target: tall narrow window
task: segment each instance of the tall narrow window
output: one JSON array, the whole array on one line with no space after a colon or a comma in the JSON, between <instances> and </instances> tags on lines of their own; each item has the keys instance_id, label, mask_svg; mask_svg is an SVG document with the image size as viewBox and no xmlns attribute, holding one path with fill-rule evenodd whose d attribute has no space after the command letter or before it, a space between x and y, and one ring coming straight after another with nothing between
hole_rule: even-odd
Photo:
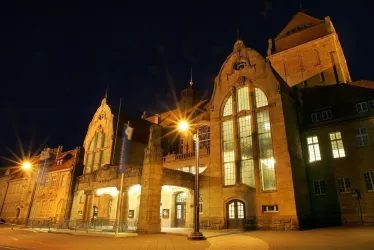
<instances>
[{"instance_id":1,"label":"tall narrow window","mask_svg":"<svg viewBox=\"0 0 374 250\"><path fill-rule=\"evenodd\" d=\"M366 128L359 128L354 130L354 134L356 139L356 143L358 147L369 145L370 143Z\"/></svg>"},{"instance_id":2,"label":"tall narrow window","mask_svg":"<svg viewBox=\"0 0 374 250\"><path fill-rule=\"evenodd\" d=\"M314 181L314 189L315 195L325 195L326 193L326 188L325 181L323 180L319 180L321 181Z\"/></svg>"},{"instance_id":3,"label":"tall narrow window","mask_svg":"<svg viewBox=\"0 0 374 250\"><path fill-rule=\"evenodd\" d=\"M93 138L90 143L88 152L87 153L87 159L85 169L85 173L89 173L89 172L98 170L98 168L102 166L103 162L105 162L105 158L107 153L108 147L107 148L108 143L108 139L106 135L102 132L98 132Z\"/></svg>"},{"instance_id":4,"label":"tall narrow window","mask_svg":"<svg viewBox=\"0 0 374 250\"><path fill-rule=\"evenodd\" d=\"M254 174L253 155L252 143L251 128L251 116L242 116L238 118L239 137L240 153L241 157L240 160L241 178L241 182L251 187L255 187L255 178Z\"/></svg>"},{"instance_id":5,"label":"tall narrow window","mask_svg":"<svg viewBox=\"0 0 374 250\"><path fill-rule=\"evenodd\" d=\"M232 97L230 96L227 100L224 106L223 112L223 116L227 116L232 115Z\"/></svg>"},{"instance_id":6,"label":"tall narrow window","mask_svg":"<svg viewBox=\"0 0 374 250\"><path fill-rule=\"evenodd\" d=\"M340 178L338 179L339 189L339 193L351 193L351 179L349 178Z\"/></svg>"},{"instance_id":7,"label":"tall narrow window","mask_svg":"<svg viewBox=\"0 0 374 250\"><path fill-rule=\"evenodd\" d=\"M255 107L258 108L265 106L269 105L268 104L268 102L266 96L262 90L257 88L255 88Z\"/></svg>"},{"instance_id":8,"label":"tall narrow window","mask_svg":"<svg viewBox=\"0 0 374 250\"><path fill-rule=\"evenodd\" d=\"M273 152L271 130L269 111L264 111L256 114L257 122L258 135L259 145L260 166L260 170L263 190L275 190L275 174Z\"/></svg>"},{"instance_id":9,"label":"tall narrow window","mask_svg":"<svg viewBox=\"0 0 374 250\"><path fill-rule=\"evenodd\" d=\"M227 185L234 185L235 183L236 176L235 171L235 160L234 145L233 124L233 120L227 120L222 123L222 130L223 152L224 174L224 184Z\"/></svg>"},{"instance_id":10,"label":"tall narrow window","mask_svg":"<svg viewBox=\"0 0 374 250\"><path fill-rule=\"evenodd\" d=\"M329 134L332 148L332 153L334 158L340 158L345 157L345 152L342 139L341 134L340 132L334 132Z\"/></svg>"},{"instance_id":11,"label":"tall narrow window","mask_svg":"<svg viewBox=\"0 0 374 250\"><path fill-rule=\"evenodd\" d=\"M364 174L364 177L367 191L370 192L374 192L374 171L372 172L368 172Z\"/></svg>"},{"instance_id":12,"label":"tall narrow window","mask_svg":"<svg viewBox=\"0 0 374 250\"><path fill-rule=\"evenodd\" d=\"M321 156L318 141L318 137L316 136L310 136L312 137L307 137L308 150L309 154L309 162L312 162L321 160Z\"/></svg>"},{"instance_id":13,"label":"tall narrow window","mask_svg":"<svg viewBox=\"0 0 374 250\"><path fill-rule=\"evenodd\" d=\"M243 110L248 110L250 109L249 104L249 96L248 87L244 87L237 90L237 111L239 112Z\"/></svg>"}]
</instances>

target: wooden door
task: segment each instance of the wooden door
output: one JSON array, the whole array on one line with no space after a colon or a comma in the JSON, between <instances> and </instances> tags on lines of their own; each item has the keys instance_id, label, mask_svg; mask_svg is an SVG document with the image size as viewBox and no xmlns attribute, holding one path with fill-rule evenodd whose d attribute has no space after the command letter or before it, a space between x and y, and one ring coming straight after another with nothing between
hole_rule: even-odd
<instances>
[{"instance_id":1,"label":"wooden door","mask_svg":"<svg viewBox=\"0 0 374 250\"><path fill-rule=\"evenodd\" d=\"M233 200L227 203L227 212L228 228L231 229L237 229L244 228L245 224L245 204L241 201L237 200Z\"/></svg>"}]
</instances>

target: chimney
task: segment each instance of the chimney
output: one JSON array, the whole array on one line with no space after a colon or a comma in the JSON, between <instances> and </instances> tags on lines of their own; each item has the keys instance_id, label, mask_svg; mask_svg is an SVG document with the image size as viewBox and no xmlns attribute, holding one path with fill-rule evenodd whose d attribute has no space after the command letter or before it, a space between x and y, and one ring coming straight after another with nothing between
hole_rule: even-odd
<instances>
[{"instance_id":1,"label":"chimney","mask_svg":"<svg viewBox=\"0 0 374 250\"><path fill-rule=\"evenodd\" d=\"M62 152L63 148L62 146L58 146L56 154L56 160L61 152Z\"/></svg>"}]
</instances>

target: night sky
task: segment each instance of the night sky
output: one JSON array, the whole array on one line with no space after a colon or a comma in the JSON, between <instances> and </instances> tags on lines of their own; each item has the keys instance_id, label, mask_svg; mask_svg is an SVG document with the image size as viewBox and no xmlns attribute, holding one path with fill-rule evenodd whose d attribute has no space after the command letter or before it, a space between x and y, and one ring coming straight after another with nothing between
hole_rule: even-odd
<instances>
[{"instance_id":1,"label":"night sky","mask_svg":"<svg viewBox=\"0 0 374 250\"><path fill-rule=\"evenodd\" d=\"M50 6L50 1L43 4L30 3L2 6L1 13L0 65L1 69L0 112L0 156L13 158L7 148L20 155L18 138L26 152L34 152L41 146L55 147L62 144L66 150L82 145L89 123L109 85L108 102L113 107L118 107L119 99L123 97L123 112L140 117L145 109L149 115L173 107L173 91L179 95L180 90L188 86L191 66L195 85L208 97L213 89L213 79L227 56L231 53L239 24L240 36L247 47L251 47L266 56L267 39L276 36L299 10L299 0L257 1L242 1L217 1L208 3L185 1L161 2L133 1L115 6L105 6L105 0L95 4L91 1L76 1L75 6ZM374 4L367 1L304 0L304 8L306 13L318 18L330 16L339 36L353 80L367 79L374 80L373 45ZM9 165L7 161L1 160L0 165Z\"/></svg>"}]
</instances>

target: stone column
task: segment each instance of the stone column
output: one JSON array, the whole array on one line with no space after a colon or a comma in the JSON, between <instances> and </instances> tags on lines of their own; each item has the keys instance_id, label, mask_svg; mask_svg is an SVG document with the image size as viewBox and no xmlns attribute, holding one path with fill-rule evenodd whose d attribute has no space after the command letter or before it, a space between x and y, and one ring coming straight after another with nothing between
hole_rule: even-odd
<instances>
[{"instance_id":1,"label":"stone column","mask_svg":"<svg viewBox=\"0 0 374 250\"><path fill-rule=\"evenodd\" d=\"M92 191L85 191L85 202L84 211L84 215L83 217L85 222L89 222L91 218L92 208L93 201L94 195Z\"/></svg>"},{"instance_id":2,"label":"stone column","mask_svg":"<svg viewBox=\"0 0 374 250\"><path fill-rule=\"evenodd\" d=\"M163 171L162 166L162 151L161 144L162 128L156 124L150 127L150 133L148 146L145 150L145 154L143 166L141 184L142 188L141 192L139 216L137 228L138 232L151 233L157 233L161 231L160 204L161 197L162 175Z\"/></svg>"}]
</instances>

